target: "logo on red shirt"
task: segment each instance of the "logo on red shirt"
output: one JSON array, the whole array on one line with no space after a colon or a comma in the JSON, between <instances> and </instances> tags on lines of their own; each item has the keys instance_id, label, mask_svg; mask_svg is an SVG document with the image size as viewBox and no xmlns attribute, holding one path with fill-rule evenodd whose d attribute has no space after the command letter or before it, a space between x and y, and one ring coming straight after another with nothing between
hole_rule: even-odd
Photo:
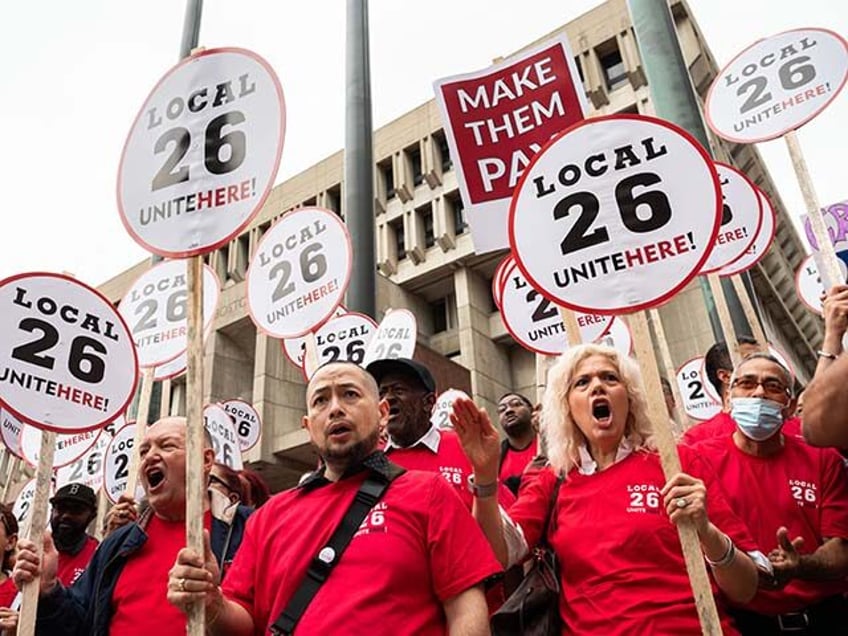
<instances>
[{"instance_id":1,"label":"logo on red shirt","mask_svg":"<svg viewBox=\"0 0 848 636\"><path fill-rule=\"evenodd\" d=\"M375 533L387 533L386 517L388 510L387 502L378 502L372 509L362 522L355 536L369 535Z\"/></svg>"},{"instance_id":2,"label":"logo on red shirt","mask_svg":"<svg viewBox=\"0 0 848 636\"><path fill-rule=\"evenodd\" d=\"M462 469L454 466L440 466L439 471L449 484L455 487L458 486L462 486L464 482Z\"/></svg>"},{"instance_id":3,"label":"logo on red shirt","mask_svg":"<svg viewBox=\"0 0 848 636\"><path fill-rule=\"evenodd\" d=\"M627 513L658 513L660 506L660 489L656 486L652 484L632 484L627 486L628 502Z\"/></svg>"},{"instance_id":4,"label":"logo on red shirt","mask_svg":"<svg viewBox=\"0 0 848 636\"><path fill-rule=\"evenodd\" d=\"M799 507L816 507L818 501L817 484L803 480L794 479L790 479L789 483L792 495Z\"/></svg>"}]
</instances>

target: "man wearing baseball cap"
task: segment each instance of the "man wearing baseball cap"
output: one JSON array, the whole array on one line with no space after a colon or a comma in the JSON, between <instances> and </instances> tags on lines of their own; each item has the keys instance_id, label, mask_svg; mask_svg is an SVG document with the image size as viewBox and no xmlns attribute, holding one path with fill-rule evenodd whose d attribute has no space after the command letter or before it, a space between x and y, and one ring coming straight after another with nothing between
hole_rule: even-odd
<instances>
[{"instance_id":1,"label":"man wearing baseball cap","mask_svg":"<svg viewBox=\"0 0 848 636\"><path fill-rule=\"evenodd\" d=\"M53 541L58 552L58 578L64 586L69 587L73 584L86 568L98 545L97 540L87 534L86 529L97 515L97 498L92 488L80 483L70 483L60 488L50 501L52 508L50 523Z\"/></svg>"}]
</instances>

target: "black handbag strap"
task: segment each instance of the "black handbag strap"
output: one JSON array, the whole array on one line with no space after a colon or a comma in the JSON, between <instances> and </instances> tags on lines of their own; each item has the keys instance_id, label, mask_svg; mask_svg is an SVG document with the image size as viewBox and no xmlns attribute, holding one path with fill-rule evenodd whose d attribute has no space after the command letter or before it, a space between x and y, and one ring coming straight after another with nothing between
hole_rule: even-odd
<instances>
[{"instance_id":1,"label":"black handbag strap","mask_svg":"<svg viewBox=\"0 0 848 636\"><path fill-rule=\"evenodd\" d=\"M392 481L405 472L403 468L389 462L389 469L385 475L371 471L359 489L344 516L327 543L312 560L303 579L286 607L269 630L277 636L292 634L296 625L340 559L344 551L368 514L385 493Z\"/></svg>"},{"instance_id":2,"label":"black handbag strap","mask_svg":"<svg viewBox=\"0 0 848 636\"><path fill-rule=\"evenodd\" d=\"M559 490L564 478L564 474L557 475L557 480L549 502L546 516L540 543L545 546L549 546L548 533L552 519L554 516Z\"/></svg>"}]
</instances>

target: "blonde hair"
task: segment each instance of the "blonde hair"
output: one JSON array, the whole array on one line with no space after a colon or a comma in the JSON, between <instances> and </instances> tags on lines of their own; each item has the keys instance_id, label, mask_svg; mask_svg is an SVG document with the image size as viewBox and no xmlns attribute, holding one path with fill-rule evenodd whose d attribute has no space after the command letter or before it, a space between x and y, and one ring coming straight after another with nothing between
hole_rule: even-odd
<instances>
[{"instance_id":1,"label":"blonde hair","mask_svg":"<svg viewBox=\"0 0 848 636\"><path fill-rule=\"evenodd\" d=\"M567 475L570 470L580 464L579 449L587 440L571 416L568 399L575 372L580 363L592 356L602 356L611 361L618 371L629 398L629 411L623 435L635 450L653 449L652 427L647 414L647 403L640 371L635 361L628 357L621 356L615 348L596 344L585 344L569 348L562 354L549 372L546 391L543 398L540 422L540 430L546 446L550 463L555 472Z\"/></svg>"}]
</instances>

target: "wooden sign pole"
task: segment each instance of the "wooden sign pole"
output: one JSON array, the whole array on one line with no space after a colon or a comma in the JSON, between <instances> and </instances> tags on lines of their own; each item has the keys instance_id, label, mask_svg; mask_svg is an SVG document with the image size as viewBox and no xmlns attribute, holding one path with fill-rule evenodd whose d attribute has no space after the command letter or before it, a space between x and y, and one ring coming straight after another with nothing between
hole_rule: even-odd
<instances>
[{"instance_id":1,"label":"wooden sign pole","mask_svg":"<svg viewBox=\"0 0 848 636\"><path fill-rule=\"evenodd\" d=\"M38 468L36 476L36 488L29 519L27 538L35 544L39 560L43 555L43 537L47 522L47 506L52 479L56 437L55 432L43 430L42 434ZM22 598L17 635L22 636L32 636L35 632L36 613L39 597L40 577L36 577L30 582L23 585Z\"/></svg>"},{"instance_id":2,"label":"wooden sign pole","mask_svg":"<svg viewBox=\"0 0 848 636\"><path fill-rule=\"evenodd\" d=\"M657 337L657 342L665 374L671 388L675 404L675 435L680 435L685 430L686 426L687 418L680 393L678 384L676 380L676 369L674 365L665 335L664 329L659 312L656 308L649 309L649 317L653 325L654 330Z\"/></svg>"},{"instance_id":3,"label":"wooden sign pole","mask_svg":"<svg viewBox=\"0 0 848 636\"><path fill-rule=\"evenodd\" d=\"M559 310L566 330L569 346L575 346L581 344L582 342L579 325L574 311L560 306Z\"/></svg>"},{"instance_id":4,"label":"wooden sign pole","mask_svg":"<svg viewBox=\"0 0 848 636\"><path fill-rule=\"evenodd\" d=\"M203 402L203 261L201 255L187 259L187 281L188 293L187 330L188 338L186 392L187 427L186 434L186 534L187 546L202 556L204 552L203 529L204 503L206 492L202 463L204 443ZM190 606L188 613L188 624L187 635L192 636L205 636L205 605L198 603Z\"/></svg>"},{"instance_id":5,"label":"wooden sign pole","mask_svg":"<svg viewBox=\"0 0 848 636\"><path fill-rule=\"evenodd\" d=\"M836 254L822 215L821 209L803 153L795 131L791 131L784 136L807 210L809 221L819 249L819 271L826 290L843 281Z\"/></svg>"},{"instance_id":6,"label":"wooden sign pole","mask_svg":"<svg viewBox=\"0 0 848 636\"><path fill-rule=\"evenodd\" d=\"M139 449L146 431L153 385L154 367L143 368L141 383L141 388L136 418L134 441L125 491L127 495L134 497L137 488L139 467Z\"/></svg>"},{"instance_id":7,"label":"wooden sign pole","mask_svg":"<svg viewBox=\"0 0 848 636\"><path fill-rule=\"evenodd\" d=\"M736 334L719 276L715 273L707 274L708 283L710 287L722 328L724 338L731 360L732 365L734 368L740 363L740 357L738 349L738 338Z\"/></svg>"},{"instance_id":8,"label":"wooden sign pole","mask_svg":"<svg viewBox=\"0 0 848 636\"><path fill-rule=\"evenodd\" d=\"M733 275L730 278L741 304L747 320L751 328L752 335L761 346L765 347L769 343L744 284L741 279L741 275Z\"/></svg>"},{"instance_id":9,"label":"wooden sign pole","mask_svg":"<svg viewBox=\"0 0 848 636\"><path fill-rule=\"evenodd\" d=\"M644 312L629 314L629 323L633 336L634 348L642 373L648 400L648 414L653 425L654 435L659 452L664 474L667 479L681 471L680 459L677 453L675 441L668 423L668 415L662 395L660 379L647 321ZM722 632L711 586L696 530L692 525L687 523L677 527L700 621L704 636L721 636Z\"/></svg>"}]
</instances>

